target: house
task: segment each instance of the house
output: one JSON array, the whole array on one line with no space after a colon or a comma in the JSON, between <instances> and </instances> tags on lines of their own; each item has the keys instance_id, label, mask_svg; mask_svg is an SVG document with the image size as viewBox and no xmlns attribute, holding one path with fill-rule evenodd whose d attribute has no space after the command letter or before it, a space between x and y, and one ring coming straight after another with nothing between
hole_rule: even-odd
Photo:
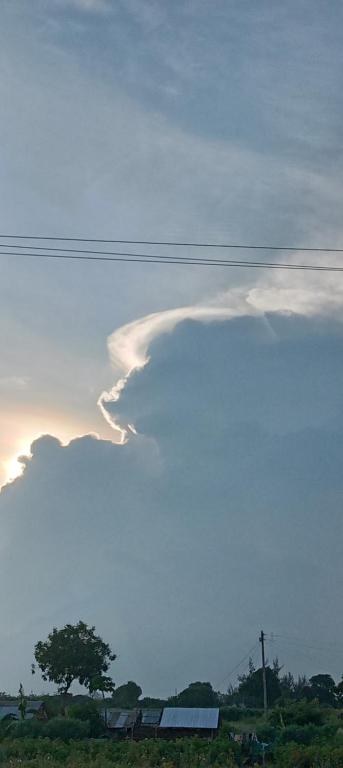
<instances>
[{"instance_id":1,"label":"house","mask_svg":"<svg viewBox=\"0 0 343 768\"><path fill-rule=\"evenodd\" d=\"M6 705L0 705L0 721L7 720L18 720L20 716L20 713L17 705L14 705L8 704Z\"/></svg>"},{"instance_id":2,"label":"house","mask_svg":"<svg viewBox=\"0 0 343 768\"><path fill-rule=\"evenodd\" d=\"M19 706L19 701L17 700L3 699L5 700L0 700L0 721L5 719L12 720L21 720L21 714ZM35 717L39 719L47 719L47 715L44 702L39 700L26 700L25 719L31 719Z\"/></svg>"},{"instance_id":3,"label":"house","mask_svg":"<svg viewBox=\"0 0 343 768\"><path fill-rule=\"evenodd\" d=\"M174 708L169 707L162 709L123 710L116 708L107 708L102 711L102 715L109 731L114 738L129 737L137 739L148 738L162 738L171 739L193 735L200 735L212 739L217 734L219 726L219 708Z\"/></svg>"},{"instance_id":4,"label":"house","mask_svg":"<svg viewBox=\"0 0 343 768\"><path fill-rule=\"evenodd\" d=\"M212 738L217 734L219 726L219 708L198 708L166 707L163 711L158 730L158 736L165 738L171 738L182 737L188 735L200 735Z\"/></svg>"},{"instance_id":5,"label":"house","mask_svg":"<svg viewBox=\"0 0 343 768\"><path fill-rule=\"evenodd\" d=\"M107 729L116 737L129 735L133 738L134 727L139 719L139 710L125 710L117 708L108 708L102 711L102 715L105 721Z\"/></svg>"},{"instance_id":6,"label":"house","mask_svg":"<svg viewBox=\"0 0 343 768\"><path fill-rule=\"evenodd\" d=\"M137 721L134 733L134 737L138 739L147 738L152 738L157 737L158 733L158 729L160 724L163 709L142 709L140 712L140 716Z\"/></svg>"}]
</instances>

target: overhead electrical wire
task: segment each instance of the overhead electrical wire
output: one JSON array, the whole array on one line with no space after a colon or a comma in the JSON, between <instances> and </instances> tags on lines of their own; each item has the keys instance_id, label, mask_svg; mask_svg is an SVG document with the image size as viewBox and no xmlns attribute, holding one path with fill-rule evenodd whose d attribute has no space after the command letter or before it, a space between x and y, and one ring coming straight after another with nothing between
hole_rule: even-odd
<instances>
[{"instance_id":1,"label":"overhead electrical wire","mask_svg":"<svg viewBox=\"0 0 343 768\"><path fill-rule=\"evenodd\" d=\"M259 642L255 642L254 644L247 653L233 668L223 679L220 684L219 687L225 682L230 680L232 676L242 665L246 661L250 658L252 653L256 650L259 644Z\"/></svg>"},{"instance_id":2,"label":"overhead electrical wire","mask_svg":"<svg viewBox=\"0 0 343 768\"><path fill-rule=\"evenodd\" d=\"M195 266L206 266L217 267L275 269L318 272L343 272L343 266L325 265L273 262L212 259L208 258L201 259L185 256L170 257L166 255L141 253L111 252L90 251L79 249L67 249L59 248L51 254L44 251L51 250L47 245L42 252L37 252L38 248L33 251L27 252L29 247L24 247L25 251L13 250L0 250L0 255L45 259L114 262L164 264ZM13 247L6 245L0 245L0 248Z\"/></svg>"},{"instance_id":3,"label":"overhead electrical wire","mask_svg":"<svg viewBox=\"0 0 343 768\"><path fill-rule=\"evenodd\" d=\"M327 252L338 253L343 253L343 248L327 247L295 246L265 245L257 244L227 243L199 242L166 241L152 240L114 239L63 236L32 235L14 234L0 234L0 239L37 240L47 240L54 241L114 244L143 245L151 245L171 247L217 248L250 250L308 252L318 252L323 253Z\"/></svg>"},{"instance_id":4,"label":"overhead electrical wire","mask_svg":"<svg viewBox=\"0 0 343 768\"><path fill-rule=\"evenodd\" d=\"M333 643L330 641L323 641L320 643L309 643L298 638L286 635L273 633L270 637L270 641L278 643L280 638L282 642L295 645L307 650L322 651L326 653L330 653L342 655L343 654L343 650L340 644Z\"/></svg>"}]
</instances>

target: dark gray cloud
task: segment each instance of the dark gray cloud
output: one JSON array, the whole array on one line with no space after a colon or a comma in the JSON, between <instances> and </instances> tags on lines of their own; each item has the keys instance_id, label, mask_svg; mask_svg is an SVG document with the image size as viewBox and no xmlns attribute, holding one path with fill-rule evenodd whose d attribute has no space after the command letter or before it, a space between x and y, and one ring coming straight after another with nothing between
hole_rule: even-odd
<instances>
[{"instance_id":1,"label":"dark gray cloud","mask_svg":"<svg viewBox=\"0 0 343 768\"><path fill-rule=\"evenodd\" d=\"M343 628L338 606L343 574L341 565L343 420L342 415L342 331L331 324L273 315L268 318L277 335L272 339L261 320L243 319L206 327L191 321L180 325L173 334L154 343L151 364L129 382L120 404L124 417L132 419L143 434L121 447L90 437L77 438L64 448L50 435L35 441L24 475L0 494L2 548L0 589L3 608L2 655L12 651L5 684L13 687L17 676L24 677L33 643L54 625L81 617L96 624L119 653L116 679L135 678L150 693L167 693L195 678L211 679L219 686L228 670L252 644L262 624L268 631L296 635L309 643L314 637L322 644L339 638ZM330 671L339 676L343 661L332 652L314 651L302 659L301 650L286 644L269 649L297 671Z\"/></svg>"}]
</instances>

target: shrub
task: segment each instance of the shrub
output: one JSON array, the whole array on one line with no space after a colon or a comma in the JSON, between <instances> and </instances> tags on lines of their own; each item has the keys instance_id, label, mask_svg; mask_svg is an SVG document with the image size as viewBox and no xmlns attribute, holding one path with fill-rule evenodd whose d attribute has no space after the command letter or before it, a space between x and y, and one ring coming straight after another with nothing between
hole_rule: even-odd
<instances>
[{"instance_id":1,"label":"shrub","mask_svg":"<svg viewBox=\"0 0 343 768\"><path fill-rule=\"evenodd\" d=\"M328 746L322 747L315 746L307 747L293 744L286 747L280 747L275 752L275 762L278 768L313 768L342 768L343 762L343 747Z\"/></svg>"},{"instance_id":2,"label":"shrub","mask_svg":"<svg viewBox=\"0 0 343 768\"><path fill-rule=\"evenodd\" d=\"M220 711L222 719L226 721L233 722L244 720L251 718L258 718L263 715L263 711L258 709L241 708L234 706L221 707Z\"/></svg>"},{"instance_id":3,"label":"shrub","mask_svg":"<svg viewBox=\"0 0 343 768\"><path fill-rule=\"evenodd\" d=\"M54 739L61 739L65 740L74 739L80 739L88 737L90 733L90 725L88 721L83 722L79 720L62 717L55 717L48 721L40 721L34 718L13 723L6 735L14 739L21 739L26 737L30 737L35 739L44 737Z\"/></svg>"},{"instance_id":4,"label":"shrub","mask_svg":"<svg viewBox=\"0 0 343 768\"><path fill-rule=\"evenodd\" d=\"M288 705L290 706L275 708L269 715L269 722L275 726L296 724L301 725L313 724L318 726L323 724L323 712L316 701L309 702L303 701L301 702Z\"/></svg>"},{"instance_id":5,"label":"shrub","mask_svg":"<svg viewBox=\"0 0 343 768\"><path fill-rule=\"evenodd\" d=\"M31 719L16 721L12 722L10 727L7 731L7 735L14 739L19 738L30 737L37 738L43 735L43 731L45 723L36 719L35 717Z\"/></svg>"},{"instance_id":6,"label":"shrub","mask_svg":"<svg viewBox=\"0 0 343 768\"><path fill-rule=\"evenodd\" d=\"M93 738L99 737L101 735L105 732L105 724L97 705L94 701L89 701L89 702L73 704L67 708L67 717L71 719L89 723L89 735Z\"/></svg>"},{"instance_id":7,"label":"shrub","mask_svg":"<svg viewBox=\"0 0 343 768\"><path fill-rule=\"evenodd\" d=\"M259 741L267 743L273 743L277 737L278 731L275 727L267 724L263 724L256 728L256 734Z\"/></svg>"},{"instance_id":8,"label":"shrub","mask_svg":"<svg viewBox=\"0 0 343 768\"><path fill-rule=\"evenodd\" d=\"M312 724L305 725L307 726L292 725L288 726L280 732L278 739L278 744L286 744L291 742L299 744L310 745L314 743L320 744L331 743L337 732L337 726L316 726Z\"/></svg>"},{"instance_id":9,"label":"shrub","mask_svg":"<svg viewBox=\"0 0 343 768\"><path fill-rule=\"evenodd\" d=\"M57 739L59 738L64 740L75 739L80 739L89 737L90 733L90 725L88 721L84 721L62 717L56 717L45 723L44 724L44 731L43 735L52 739Z\"/></svg>"}]
</instances>

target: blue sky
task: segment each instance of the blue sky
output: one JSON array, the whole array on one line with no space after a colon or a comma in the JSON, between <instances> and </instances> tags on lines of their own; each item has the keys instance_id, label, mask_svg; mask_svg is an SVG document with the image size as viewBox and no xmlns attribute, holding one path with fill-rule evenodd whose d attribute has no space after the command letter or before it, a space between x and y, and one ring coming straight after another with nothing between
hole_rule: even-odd
<instances>
[{"instance_id":1,"label":"blue sky","mask_svg":"<svg viewBox=\"0 0 343 768\"><path fill-rule=\"evenodd\" d=\"M58 263L2 255L0 259L0 454L3 626L0 633L1 655L11 654L2 686L15 691L22 678L28 687L32 645L54 625L81 618L96 624L120 656L113 669L116 680L137 679L147 693L166 694L194 679L210 679L216 687L253 642L260 629L294 635L308 644L315 635L319 645L338 642L342 629L338 606L342 579L339 547L341 539L342 327L343 284L339 276L147 265ZM1 232L139 239L227 241L316 246L341 244L342 159L340 133L342 114L340 93L342 4L318 2L154 2L150 0L34 0L30 3L4 1L0 12L1 98ZM300 645L269 649L294 671L343 673L343 657L318 650L302 658ZM16 456L29 453L22 476L8 483L19 470ZM118 446L120 434L112 425L126 431L128 443ZM320 260L338 264L338 256L324 254ZM304 254L292 254L288 259L305 261Z\"/></svg>"}]
</instances>

